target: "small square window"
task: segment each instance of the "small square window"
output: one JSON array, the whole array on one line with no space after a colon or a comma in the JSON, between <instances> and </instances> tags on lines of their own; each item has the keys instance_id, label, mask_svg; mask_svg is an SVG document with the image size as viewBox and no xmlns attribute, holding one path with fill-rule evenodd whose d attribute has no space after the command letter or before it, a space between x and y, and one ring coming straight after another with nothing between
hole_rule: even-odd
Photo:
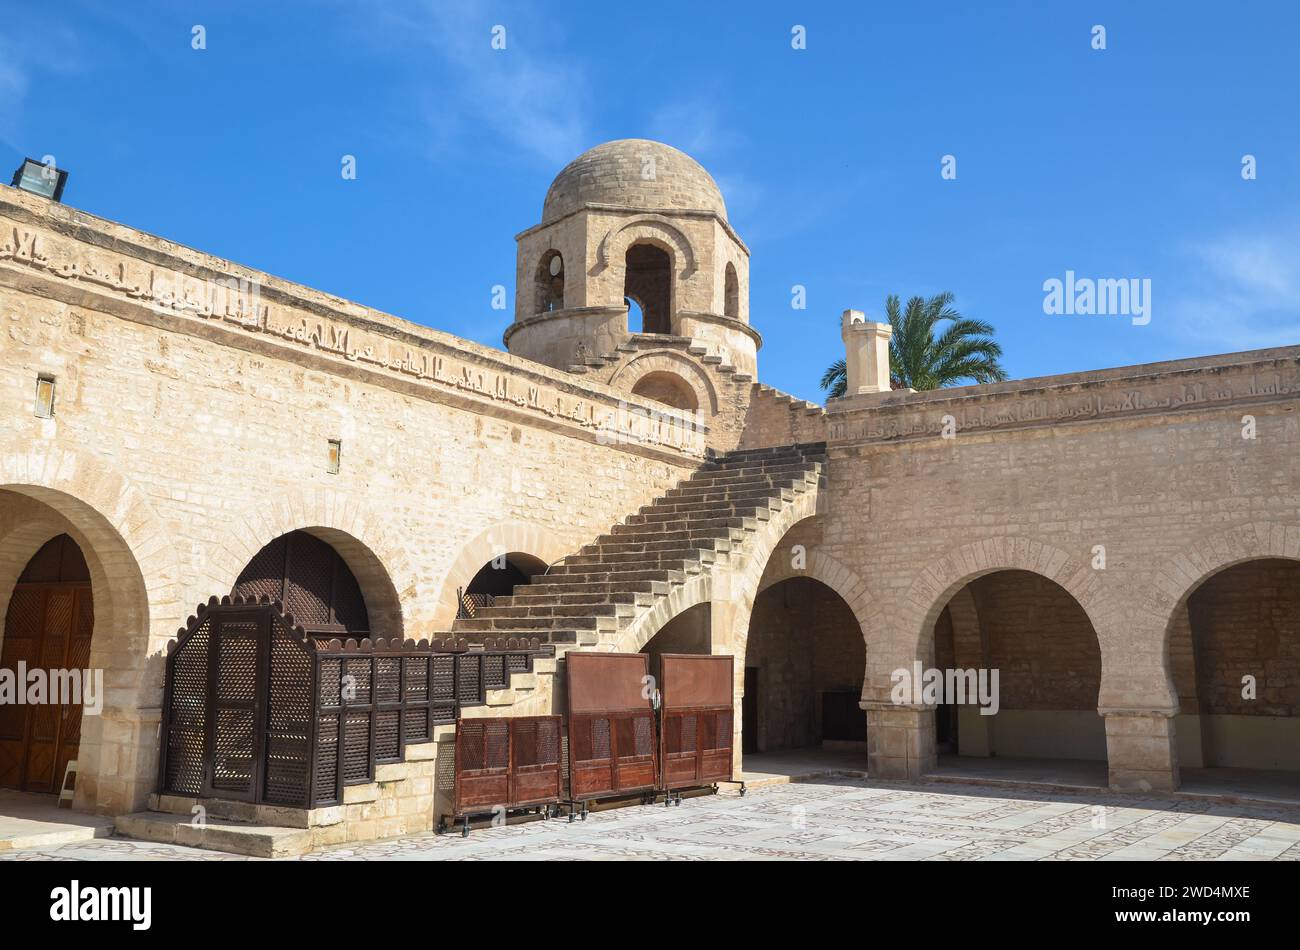
<instances>
[{"instance_id":1,"label":"small square window","mask_svg":"<svg viewBox=\"0 0 1300 950\"><path fill-rule=\"evenodd\" d=\"M331 474L338 474L340 470L341 460L341 441L337 440L329 440L328 445L328 449L327 472Z\"/></svg>"},{"instance_id":2,"label":"small square window","mask_svg":"<svg viewBox=\"0 0 1300 950\"><path fill-rule=\"evenodd\" d=\"M53 376L41 375L37 378L35 401L35 416L46 419L54 417L55 386L55 380Z\"/></svg>"}]
</instances>

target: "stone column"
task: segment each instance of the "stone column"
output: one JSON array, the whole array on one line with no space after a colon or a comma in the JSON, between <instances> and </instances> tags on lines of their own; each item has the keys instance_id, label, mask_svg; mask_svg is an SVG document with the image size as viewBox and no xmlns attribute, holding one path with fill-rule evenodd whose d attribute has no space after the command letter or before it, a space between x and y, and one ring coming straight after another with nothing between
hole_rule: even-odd
<instances>
[{"instance_id":1,"label":"stone column","mask_svg":"<svg viewBox=\"0 0 1300 950\"><path fill-rule=\"evenodd\" d=\"M1098 711L1105 719L1110 787L1117 790L1171 792L1179 785L1174 716L1178 710L1171 708L1131 708L1101 707Z\"/></svg>"},{"instance_id":2,"label":"stone column","mask_svg":"<svg viewBox=\"0 0 1300 950\"><path fill-rule=\"evenodd\" d=\"M873 779L918 780L936 766L934 714L933 707L918 705L899 705L874 701L862 701L861 706L867 714L868 773Z\"/></svg>"},{"instance_id":3,"label":"stone column","mask_svg":"<svg viewBox=\"0 0 1300 950\"><path fill-rule=\"evenodd\" d=\"M892 335L891 324L868 322L863 311L845 310L842 315L842 336L846 350L847 396L890 391L889 341Z\"/></svg>"}]
</instances>

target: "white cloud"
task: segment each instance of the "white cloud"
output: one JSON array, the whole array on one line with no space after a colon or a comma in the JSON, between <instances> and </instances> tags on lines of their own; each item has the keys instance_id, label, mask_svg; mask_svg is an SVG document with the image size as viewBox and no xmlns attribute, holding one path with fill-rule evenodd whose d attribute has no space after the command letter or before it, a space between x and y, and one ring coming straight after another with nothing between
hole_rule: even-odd
<instances>
[{"instance_id":1,"label":"white cloud","mask_svg":"<svg viewBox=\"0 0 1300 950\"><path fill-rule=\"evenodd\" d=\"M432 0L414 8L373 5L375 34L388 45L413 45L422 53L432 53L447 69L453 79L450 85L427 85L416 91L421 113L435 146L445 149L459 141L467 128L487 126L503 141L558 167L590 146L588 78L563 49L563 39L553 23L526 9L492 6L478 1L453 4ZM505 49L492 48L493 27L505 27Z\"/></svg>"},{"instance_id":2,"label":"white cloud","mask_svg":"<svg viewBox=\"0 0 1300 950\"><path fill-rule=\"evenodd\" d=\"M1171 300L1172 326L1221 349L1238 350L1297 344L1300 338L1300 229L1253 233L1237 233L1192 245L1185 254L1187 282Z\"/></svg>"}]
</instances>

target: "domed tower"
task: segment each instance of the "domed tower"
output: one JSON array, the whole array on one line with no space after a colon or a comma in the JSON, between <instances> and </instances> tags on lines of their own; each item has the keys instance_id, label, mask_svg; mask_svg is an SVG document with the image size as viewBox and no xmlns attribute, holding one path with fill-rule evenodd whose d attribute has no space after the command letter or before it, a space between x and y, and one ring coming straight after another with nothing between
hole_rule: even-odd
<instances>
[{"instance_id":1,"label":"domed tower","mask_svg":"<svg viewBox=\"0 0 1300 950\"><path fill-rule=\"evenodd\" d=\"M565 370L590 373L611 384L682 409L706 410L706 397L716 405L716 386L708 380L719 369L752 377L761 337L749 327L748 288L749 251L728 223L723 196L708 172L687 154L661 143L640 138L607 142L582 154L559 173L546 195L541 223L518 235L516 319L504 336L509 352Z\"/></svg>"}]
</instances>

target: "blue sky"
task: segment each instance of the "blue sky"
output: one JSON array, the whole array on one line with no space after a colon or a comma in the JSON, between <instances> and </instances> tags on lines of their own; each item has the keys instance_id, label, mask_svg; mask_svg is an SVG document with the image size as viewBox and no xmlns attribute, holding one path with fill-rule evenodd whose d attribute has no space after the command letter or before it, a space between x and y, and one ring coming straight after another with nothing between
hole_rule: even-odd
<instances>
[{"instance_id":1,"label":"blue sky","mask_svg":"<svg viewBox=\"0 0 1300 950\"><path fill-rule=\"evenodd\" d=\"M997 2L745 4L661 3L208 2L198 3L59 3L0 17L0 162L8 173L24 155L52 155L72 173L64 200L75 207L496 347L510 313L491 309L492 285L513 286L516 233L538 222L547 185L567 160L605 139L654 137L690 152L716 176L751 256L751 316L765 340L759 376L776 387L819 402L818 376L842 352L837 315L850 306L880 318L885 296L954 291L961 311L994 324L1013 378L1300 342L1300 84L1294 38L1300 27L1300 4L1249 2ZM1127 316L1045 315L1043 283L1070 270L1083 277L1151 279L1151 323L1136 327ZM807 287L807 310L791 309L791 286ZM341 178L342 155L357 156L357 180ZM957 179L940 177L942 155L956 156ZM1242 156L1255 155L1258 178L1242 180ZM506 26L507 49L491 49L491 28ZM793 25L806 26L807 49L791 49ZM193 25L205 26L207 49L191 49ZM1106 27L1106 50L1093 50L1091 29Z\"/></svg>"}]
</instances>

